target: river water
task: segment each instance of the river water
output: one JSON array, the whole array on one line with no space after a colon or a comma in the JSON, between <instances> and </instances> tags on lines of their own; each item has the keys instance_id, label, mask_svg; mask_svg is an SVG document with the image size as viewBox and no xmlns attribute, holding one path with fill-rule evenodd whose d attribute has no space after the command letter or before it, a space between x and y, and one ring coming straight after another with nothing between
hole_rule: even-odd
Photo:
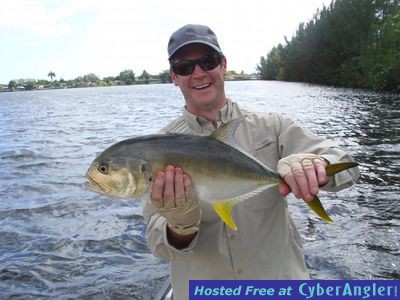
<instances>
[{"instance_id":1,"label":"river water","mask_svg":"<svg viewBox=\"0 0 400 300\"><path fill-rule=\"evenodd\" d=\"M83 188L84 174L94 157L108 146L122 139L152 133L182 113L183 102L179 90L171 84L36 91L28 92L0 93L0 298L31 299L66 299L71 298L94 299L152 299L168 273L168 265L154 257L147 248L144 236L145 230L139 201L113 199L97 195ZM357 185L336 194L325 193L320 197L335 222L330 225L319 221L302 202L289 198L291 212L303 238L307 264L313 279L400 279L400 234L399 230L400 172L400 95L286 82L248 81L226 83L226 90L229 97L244 107L259 111L273 111L287 115L317 133L332 139L347 149L359 163L362 175Z\"/></svg>"}]
</instances>

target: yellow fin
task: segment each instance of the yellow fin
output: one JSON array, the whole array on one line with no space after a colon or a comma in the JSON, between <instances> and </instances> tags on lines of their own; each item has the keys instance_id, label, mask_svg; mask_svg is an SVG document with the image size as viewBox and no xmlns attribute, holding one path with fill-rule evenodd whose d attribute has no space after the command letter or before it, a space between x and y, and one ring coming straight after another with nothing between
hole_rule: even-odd
<instances>
[{"instance_id":1,"label":"yellow fin","mask_svg":"<svg viewBox=\"0 0 400 300\"><path fill-rule=\"evenodd\" d=\"M306 203L312 211L322 219L327 222L329 223L333 223L333 221L326 212L322 204L317 196L315 196L313 200L306 202Z\"/></svg>"},{"instance_id":2,"label":"yellow fin","mask_svg":"<svg viewBox=\"0 0 400 300\"><path fill-rule=\"evenodd\" d=\"M216 212L223 221L227 226L234 230L237 230L237 227L232 217L231 212L233 207L240 202L242 201L238 199L228 199L230 200L225 200L216 202L212 204L213 207Z\"/></svg>"},{"instance_id":3,"label":"yellow fin","mask_svg":"<svg viewBox=\"0 0 400 300\"><path fill-rule=\"evenodd\" d=\"M318 216L325 221L329 223L333 223L333 221L326 212L320 200L316 195L314 199L306 203L313 212ZM328 165L326 168L326 172L327 176L331 176L344 170L358 166L359 165L355 162L341 162L343 163L339 163Z\"/></svg>"},{"instance_id":4,"label":"yellow fin","mask_svg":"<svg viewBox=\"0 0 400 300\"><path fill-rule=\"evenodd\" d=\"M338 163L332 164L327 166L326 169L327 176L330 176L335 175L335 174L345 170L351 168L358 166L359 165L355 162L341 162L343 163Z\"/></svg>"}]
</instances>

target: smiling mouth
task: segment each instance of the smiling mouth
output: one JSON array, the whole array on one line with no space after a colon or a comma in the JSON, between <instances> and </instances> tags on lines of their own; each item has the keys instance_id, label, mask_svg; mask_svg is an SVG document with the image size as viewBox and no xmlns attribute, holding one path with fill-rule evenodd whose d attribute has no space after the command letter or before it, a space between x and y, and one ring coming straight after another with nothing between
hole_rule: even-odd
<instances>
[{"instance_id":1,"label":"smiling mouth","mask_svg":"<svg viewBox=\"0 0 400 300\"><path fill-rule=\"evenodd\" d=\"M211 86L211 83L207 83L205 84L199 85L194 87L194 89L198 90L202 90L207 88Z\"/></svg>"}]
</instances>

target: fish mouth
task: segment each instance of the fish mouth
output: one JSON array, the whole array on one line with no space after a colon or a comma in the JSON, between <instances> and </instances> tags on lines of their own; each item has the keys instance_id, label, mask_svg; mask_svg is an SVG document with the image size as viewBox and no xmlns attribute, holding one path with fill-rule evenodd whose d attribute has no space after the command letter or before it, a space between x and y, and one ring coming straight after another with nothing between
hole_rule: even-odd
<instances>
[{"instance_id":1,"label":"fish mouth","mask_svg":"<svg viewBox=\"0 0 400 300\"><path fill-rule=\"evenodd\" d=\"M111 190L111 188L96 181L87 173L85 177L86 179L86 181L84 183L85 188L102 194L106 194L110 192Z\"/></svg>"}]
</instances>

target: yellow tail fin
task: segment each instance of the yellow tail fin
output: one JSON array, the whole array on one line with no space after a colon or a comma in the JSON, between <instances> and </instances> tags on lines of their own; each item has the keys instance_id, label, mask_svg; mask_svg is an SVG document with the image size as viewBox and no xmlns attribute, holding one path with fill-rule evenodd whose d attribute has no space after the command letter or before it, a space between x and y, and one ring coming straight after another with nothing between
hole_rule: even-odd
<instances>
[{"instance_id":1,"label":"yellow tail fin","mask_svg":"<svg viewBox=\"0 0 400 300\"><path fill-rule=\"evenodd\" d=\"M358 163L354 162L343 162L341 163L337 163L326 166L326 172L327 176L330 176L335 175L335 174L345 170L351 168L358 166Z\"/></svg>"},{"instance_id":2,"label":"yellow tail fin","mask_svg":"<svg viewBox=\"0 0 400 300\"><path fill-rule=\"evenodd\" d=\"M322 219L327 222L329 223L333 223L333 221L326 212L322 204L317 196L315 196L313 200L307 202L305 201L306 203L312 211Z\"/></svg>"},{"instance_id":3,"label":"yellow tail fin","mask_svg":"<svg viewBox=\"0 0 400 300\"><path fill-rule=\"evenodd\" d=\"M233 199L224 200L213 203L212 205L214 209L218 215L228 227L234 230L237 230L237 227L231 215L232 209L236 204L249 198L263 189L265 189L265 187L260 188L260 189ZM316 195L313 200L306 203L312 211L318 215L322 219L331 224L333 221L328 215L325 210L322 204ZM350 168L356 167L358 164L354 162L343 162L345 163L340 163L329 165L326 168L327 176L331 176L337 173Z\"/></svg>"},{"instance_id":4,"label":"yellow tail fin","mask_svg":"<svg viewBox=\"0 0 400 300\"><path fill-rule=\"evenodd\" d=\"M316 195L313 200L306 203L312 211L322 219L328 223L332 223L333 221L326 212L320 200ZM326 166L326 170L327 176L332 176L344 170L358 166L359 165L355 162L341 162L343 163L338 163Z\"/></svg>"}]
</instances>

